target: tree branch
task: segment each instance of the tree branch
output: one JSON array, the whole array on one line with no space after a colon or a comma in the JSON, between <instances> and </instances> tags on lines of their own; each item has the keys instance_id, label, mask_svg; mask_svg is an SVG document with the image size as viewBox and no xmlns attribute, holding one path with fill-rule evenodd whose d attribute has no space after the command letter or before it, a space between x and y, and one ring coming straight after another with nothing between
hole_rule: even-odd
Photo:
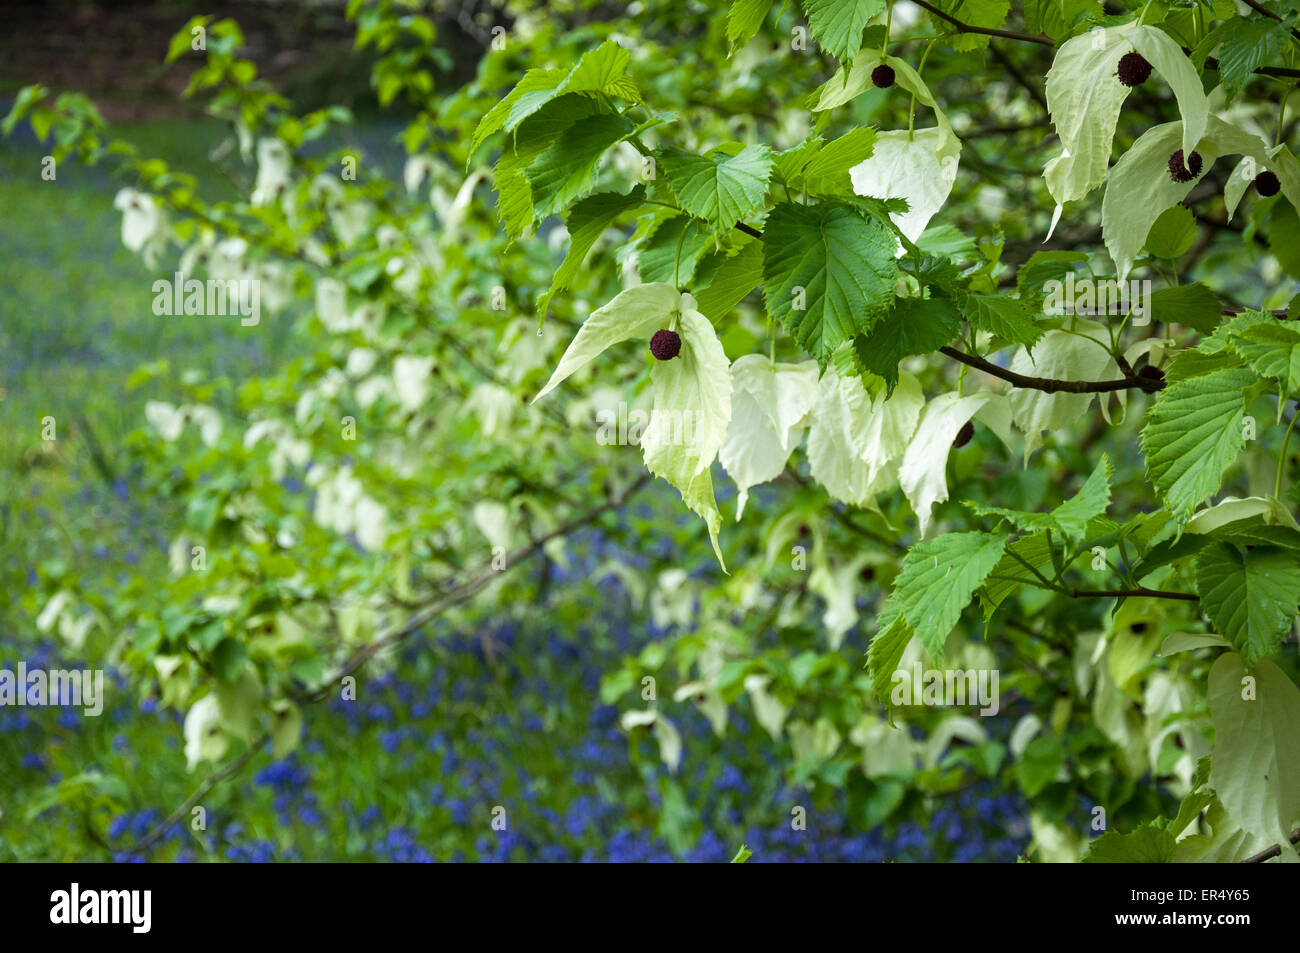
<instances>
[{"instance_id":1,"label":"tree branch","mask_svg":"<svg viewBox=\"0 0 1300 953\"><path fill-rule=\"evenodd\" d=\"M1003 30L986 28L966 24L944 11L923 0L912 0L919 6L953 25L959 32L984 35L1034 43L1050 47L1055 45L1053 39L1040 34L1029 34Z\"/></svg>"},{"instance_id":2,"label":"tree branch","mask_svg":"<svg viewBox=\"0 0 1300 953\"><path fill-rule=\"evenodd\" d=\"M606 512L620 507L650 480L650 473L644 473L627 488L601 505L573 519L508 556L502 569L489 568L473 578L441 594L398 625L393 627L356 652L330 681L334 682L355 672L367 661L383 649L401 642L439 614L471 598L506 571L536 553L551 540L568 534L593 521ZM304 697L306 701L318 701L327 696L334 686L330 685Z\"/></svg>"},{"instance_id":3,"label":"tree branch","mask_svg":"<svg viewBox=\"0 0 1300 953\"><path fill-rule=\"evenodd\" d=\"M269 732L265 732L252 742L242 754L227 765L207 776L194 792L174 811L126 852L134 854L143 852L161 837L167 828L181 820L216 785L239 773L247 763L269 738Z\"/></svg>"},{"instance_id":4,"label":"tree branch","mask_svg":"<svg viewBox=\"0 0 1300 953\"><path fill-rule=\"evenodd\" d=\"M368 660L384 648L399 643L440 613L471 598L503 573L542 549L550 540L566 535L598 518L606 512L620 507L652 478L647 471L622 491L602 504L573 519L508 556L503 570L490 569L442 594L353 655L331 681L335 681L355 672ZM185 802L126 852L135 854L143 852L160 838L168 827L180 820L216 785L238 774L270 738L269 732L264 732L237 758L206 777ZM295 697L302 703L314 703L328 696L333 686L329 685L314 693Z\"/></svg>"},{"instance_id":5,"label":"tree branch","mask_svg":"<svg viewBox=\"0 0 1300 953\"><path fill-rule=\"evenodd\" d=\"M1283 22L1283 18L1272 10L1270 10L1254 0L1242 0L1245 4L1263 15L1279 22ZM1300 39L1300 31L1291 27L1290 32L1295 39Z\"/></svg>"},{"instance_id":6,"label":"tree branch","mask_svg":"<svg viewBox=\"0 0 1300 953\"><path fill-rule=\"evenodd\" d=\"M1017 373L1001 367L975 355L971 355L950 346L943 346L940 352L958 361L1019 387L1039 390L1049 393L1105 393L1131 389L1138 389L1150 393L1164 388L1164 381L1134 376L1104 381L1075 381L1033 377Z\"/></svg>"},{"instance_id":7,"label":"tree branch","mask_svg":"<svg viewBox=\"0 0 1300 953\"><path fill-rule=\"evenodd\" d=\"M1281 855L1281 845L1275 844L1269 848L1241 861L1240 863L1260 863ZM1292 832L1289 837L1289 842L1293 845L1300 844L1300 828Z\"/></svg>"},{"instance_id":8,"label":"tree branch","mask_svg":"<svg viewBox=\"0 0 1300 953\"><path fill-rule=\"evenodd\" d=\"M1149 589L1145 587L1139 587L1132 589L1085 590L1073 589L1068 593L1074 598L1096 597L1100 598L1113 597L1139 597L1160 598L1185 601L1199 601L1199 595L1188 593Z\"/></svg>"},{"instance_id":9,"label":"tree branch","mask_svg":"<svg viewBox=\"0 0 1300 953\"><path fill-rule=\"evenodd\" d=\"M985 28L965 23L925 0L912 0L916 5L951 24L959 33L978 34L1031 43L1051 48L1055 48L1055 42L1051 38L1041 34L1030 34L998 29ZM1276 77L1300 77L1300 69L1277 67L1261 66L1252 71L1258 74ZM1218 61L1212 57L1207 57L1203 64L1206 69L1219 70Z\"/></svg>"}]
</instances>

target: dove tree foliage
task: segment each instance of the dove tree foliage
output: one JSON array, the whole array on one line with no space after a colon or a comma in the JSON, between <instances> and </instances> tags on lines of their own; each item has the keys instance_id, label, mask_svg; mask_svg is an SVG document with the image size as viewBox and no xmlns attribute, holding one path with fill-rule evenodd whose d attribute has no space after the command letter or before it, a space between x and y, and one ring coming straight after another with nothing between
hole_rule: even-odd
<instances>
[{"instance_id":1,"label":"dove tree foliage","mask_svg":"<svg viewBox=\"0 0 1300 953\"><path fill-rule=\"evenodd\" d=\"M413 4L352 0L360 47L374 49L378 99L406 106L404 183L363 162L356 181L338 177L345 109L301 115L257 78L233 23L210 23L207 52L190 53L191 25L177 34L171 58L202 57L189 91L230 122L257 179L247 200L207 203L198 184L113 140L84 102L25 90L7 123L26 117L63 150L125 170L123 240L152 260L179 253L187 271L250 275L316 306L301 318L318 350L278 375L157 400L135 451L186 512L173 579L102 598L66 576L45 579L45 628L94 624L144 688L184 711L192 764L220 764L265 732L290 751L300 707L331 694L418 626L475 611L547 611L572 623L615 577L629 605L667 632L601 684L629 732L650 732L671 769L682 756L674 711L696 706L721 734L741 714L759 722L797 780L869 825L932 805L978 778L997 778L1031 803L1030 860L1294 860L1300 822L1300 700L1295 625L1300 588L1294 424L1300 376L1300 167L1290 147L1300 118L1300 4L1275 2L1004 0L735 0L728 6L648 0L621 14L579 3L506 3L473 80L462 88L432 89L433 20ZM970 705L900 703L894 686L915 669L999 673L1001 734ZM628 551L558 591L528 563L566 564L573 530L598 525ZM300 473L315 490L310 507L281 490L284 475ZM667 329L681 342L673 358L651 356L650 337ZM184 571L194 542L209 546L206 575Z\"/></svg>"}]
</instances>

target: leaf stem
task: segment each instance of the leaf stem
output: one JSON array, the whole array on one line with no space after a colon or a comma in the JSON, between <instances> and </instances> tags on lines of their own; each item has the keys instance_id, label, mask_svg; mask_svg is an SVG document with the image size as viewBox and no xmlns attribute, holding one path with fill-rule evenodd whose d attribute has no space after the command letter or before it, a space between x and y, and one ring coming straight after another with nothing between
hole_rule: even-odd
<instances>
[{"instance_id":1,"label":"leaf stem","mask_svg":"<svg viewBox=\"0 0 1300 953\"><path fill-rule=\"evenodd\" d=\"M1300 416L1300 410L1296 410L1285 432L1277 463L1274 493L1274 497L1280 499L1285 465L1290 437Z\"/></svg>"}]
</instances>

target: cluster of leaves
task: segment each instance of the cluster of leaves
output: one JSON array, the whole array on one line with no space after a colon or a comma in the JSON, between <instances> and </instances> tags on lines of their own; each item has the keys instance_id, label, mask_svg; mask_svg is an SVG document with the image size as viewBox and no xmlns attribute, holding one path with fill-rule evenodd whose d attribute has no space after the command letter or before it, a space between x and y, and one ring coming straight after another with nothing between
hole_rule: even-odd
<instances>
[{"instance_id":1,"label":"cluster of leaves","mask_svg":"<svg viewBox=\"0 0 1300 953\"><path fill-rule=\"evenodd\" d=\"M1008 26L1010 3L911 3L735 0L725 21L677 0L651 0L634 20L589 23L579 4L554 4L545 20L514 3L506 43L485 51L476 80L445 97L429 97L422 56L385 56L374 81L390 102L404 89L421 113L406 129L405 191L384 176L333 139L349 116L335 109L300 117L258 81L233 24L194 20L172 46L206 25L209 46L192 85L233 128L257 174L248 201L204 202L195 182L110 141L88 105L25 92L8 121L37 117L66 153L113 162L135 181L121 199L128 247L221 277L260 275L288 307L310 294L316 309L300 318L322 349L276 376L157 400L134 452L159 494L187 501L170 581L138 581L111 600L68 579L45 579L43 628L95 627L135 679L184 711L192 767L269 736L282 756L297 744L300 711L435 616L463 622L467 599L484 592L504 612L576 598L496 578L533 555L564 564L568 531L594 522L643 555L607 565L669 636L607 676L603 691L629 733L648 729L670 769L682 756L673 706L698 708L721 735L739 705L792 753L789 772L802 783L849 793L866 824L883 822L914 792L937 798L1004 771L1031 801L1035 857L1078 859L1090 824L1079 798L1102 807L1112 828L1091 859L1241 859L1287 839L1300 818L1300 728L1293 627L1300 591L1300 531L1284 498L1296 334L1285 320L1300 171L1286 143L1285 92L1272 142L1263 130L1275 107L1251 90L1295 85L1293 11L1198 3L1032 3ZM1014 728L1004 742L964 711L897 702L889 686L915 665L1001 672ZM1050 282L1124 282L1140 268L1160 282L1149 303L1104 316L1047 309ZM671 483L695 519L613 520L646 473ZM353 2L365 42L388 50L436 29L416 21L387 27L388 6ZM611 442L593 439L593 417L632 408L649 420ZM1134 94L1115 73L1131 52L1154 66L1152 84ZM643 346L661 328L680 335L679 356L652 362ZM1246 196L1260 170L1276 175L1280 194ZM719 566L693 569L705 533ZM1225 154L1242 158L1222 184L1212 167ZM1177 151L1202 160L1170 176ZM1100 211L1078 207L1104 184Z\"/></svg>"}]
</instances>

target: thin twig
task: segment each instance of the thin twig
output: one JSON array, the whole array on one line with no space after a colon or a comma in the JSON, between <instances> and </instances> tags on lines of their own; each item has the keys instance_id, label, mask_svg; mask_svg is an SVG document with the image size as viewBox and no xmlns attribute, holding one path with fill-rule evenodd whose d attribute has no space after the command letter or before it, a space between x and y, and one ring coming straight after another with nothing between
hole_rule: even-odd
<instances>
[{"instance_id":1,"label":"thin twig","mask_svg":"<svg viewBox=\"0 0 1300 953\"><path fill-rule=\"evenodd\" d=\"M222 768L207 776L194 792L181 805L137 843L126 851L128 853L141 853L149 847L161 837L167 828L181 820L213 787L238 773L269 738L269 732L265 732L253 741L240 756Z\"/></svg>"},{"instance_id":2,"label":"thin twig","mask_svg":"<svg viewBox=\"0 0 1300 953\"><path fill-rule=\"evenodd\" d=\"M1241 863L1260 863L1281 855L1281 845L1275 844L1269 848L1241 861ZM1296 829L1290 834L1289 841L1292 845L1300 844L1300 829Z\"/></svg>"},{"instance_id":3,"label":"thin twig","mask_svg":"<svg viewBox=\"0 0 1300 953\"><path fill-rule=\"evenodd\" d=\"M567 534L593 521L606 512L621 506L650 480L650 473L643 473L638 479L614 497L539 538L507 557L504 568L500 570L492 569L444 593L353 655L331 682L354 673L370 658L386 647L399 643L441 612L471 598L504 572L540 550L551 540ZM269 732L264 732L235 760L207 776L190 797L127 852L140 853L157 841L167 828L185 816L213 787L237 774L270 737ZM329 695L332 685L313 694L297 697L305 704L318 701Z\"/></svg>"}]
</instances>

